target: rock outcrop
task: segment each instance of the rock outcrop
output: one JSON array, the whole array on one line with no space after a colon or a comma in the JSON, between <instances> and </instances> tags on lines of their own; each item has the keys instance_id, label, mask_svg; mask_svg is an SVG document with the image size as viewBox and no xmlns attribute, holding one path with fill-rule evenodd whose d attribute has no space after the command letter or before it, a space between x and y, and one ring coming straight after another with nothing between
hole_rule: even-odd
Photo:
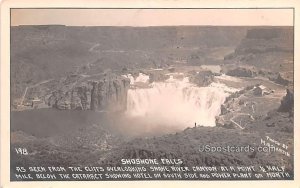
<instances>
[{"instance_id":1,"label":"rock outcrop","mask_svg":"<svg viewBox=\"0 0 300 188\"><path fill-rule=\"evenodd\" d=\"M214 74L210 71L201 71L197 73L192 75L189 77L190 81L191 82L195 84L199 87L204 87L209 85L213 82L214 78Z\"/></svg>"},{"instance_id":2,"label":"rock outcrop","mask_svg":"<svg viewBox=\"0 0 300 188\"><path fill-rule=\"evenodd\" d=\"M126 109L127 97L127 90L128 92L130 82L129 79L121 77L116 77L112 78L106 77L98 81L92 80L87 81L75 86L69 90L58 90L52 93L48 100L48 105L61 110L69 109L74 110L74 109L83 110L106 111L122 111Z\"/></svg>"},{"instance_id":3,"label":"rock outcrop","mask_svg":"<svg viewBox=\"0 0 300 188\"><path fill-rule=\"evenodd\" d=\"M278 73L276 73L273 77L269 77L270 80L273 81L278 84L286 86L290 84L291 82L287 79L282 76L282 74Z\"/></svg>"},{"instance_id":4,"label":"rock outcrop","mask_svg":"<svg viewBox=\"0 0 300 188\"><path fill-rule=\"evenodd\" d=\"M287 88L287 92L286 94L281 101L281 104L279 108L278 109L279 112L289 112L291 116L292 114L293 116L294 110L294 95L292 90L288 89Z\"/></svg>"},{"instance_id":5,"label":"rock outcrop","mask_svg":"<svg viewBox=\"0 0 300 188\"><path fill-rule=\"evenodd\" d=\"M235 67L237 68L230 69L225 73L230 76L243 77L255 77L257 75L256 71L245 67Z\"/></svg>"},{"instance_id":6,"label":"rock outcrop","mask_svg":"<svg viewBox=\"0 0 300 188\"><path fill-rule=\"evenodd\" d=\"M150 83L155 82L161 82L166 80L170 77L169 76L161 73L150 73L149 77L149 81Z\"/></svg>"}]
</instances>

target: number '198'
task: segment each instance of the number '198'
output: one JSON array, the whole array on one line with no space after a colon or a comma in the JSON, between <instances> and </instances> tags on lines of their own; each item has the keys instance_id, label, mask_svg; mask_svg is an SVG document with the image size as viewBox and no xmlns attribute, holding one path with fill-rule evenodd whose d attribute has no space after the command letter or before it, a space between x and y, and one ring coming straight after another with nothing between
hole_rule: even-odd
<instances>
[{"instance_id":1,"label":"number '198'","mask_svg":"<svg viewBox=\"0 0 300 188\"><path fill-rule=\"evenodd\" d=\"M28 155L28 152L26 148L15 148L16 153L22 155Z\"/></svg>"}]
</instances>

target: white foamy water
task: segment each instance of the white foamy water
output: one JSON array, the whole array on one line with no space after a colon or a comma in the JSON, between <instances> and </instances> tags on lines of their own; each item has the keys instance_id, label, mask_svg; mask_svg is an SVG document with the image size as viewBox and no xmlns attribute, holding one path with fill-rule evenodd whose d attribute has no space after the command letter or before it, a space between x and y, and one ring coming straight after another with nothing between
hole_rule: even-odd
<instances>
[{"instance_id":1,"label":"white foamy water","mask_svg":"<svg viewBox=\"0 0 300 188\"><path fill-rule=\"evenodd\" d=\"M184 75L184 73L179 73L181 72L177 73L179 72L175 73L168 73L164 75L176 75L174 76L179 75Z\"/></svg>"},{"instance_id":2,"label":"white foamy water","mask_svg":"<svg viewBox=\"0 0 300 188\"><path fill-rule=\"evenodd\" d=\"M234 92L232 89L228 88L224 85L213 84L208 87L197 87L189 82L188 77L181 80L173 78L171 75L170 78L164 82L151 83L148 88L143 88L129 89L128 94L126 115L133 117L140 117L146 119L144 120L165 125L173 126L179 126L183 128L194 126L195 121L198 125L211 126L215 126L215 116L219 115L221 106L230 92Z\"/></svg>"},{"instance_id":3,"label":"white foamy water","mask_svg":"<svg viewBox=\"0 0 300 188\"><path fill-rule=\"evenodd\" d=\"M239 78L231 76L230 76L223 74L221 76L217 76L215 77L219 79L226 80L236 82L242 82L243 80Z\"/></svg>"},{"instance_id":4,"label":"white foamy water","mask_svg":"<svg viewBox=\"0 0 300 188\"><path fill-rule=\"evenodd\" d=\"M149 81L149 76L145 74L141 73L139 73L139 76L135 78L130 74L124 75L122 76L128 78L130 79L130 84L133 85L136 83L148 83Z\"/></svg>"},{"instance_id":5,"label":"white foamy water","mask_svg":"<svg viewBox=\"0 0 300 188\"><path fill-rule=\"evenodd\" d=\"M243 88L234 88L226 86L224 83L220 83L214 82L210 84L209 87L217 88L224 91L225 92L229 93L233 93L238 91L242 89Z\"/></svg>"}]
</instances>

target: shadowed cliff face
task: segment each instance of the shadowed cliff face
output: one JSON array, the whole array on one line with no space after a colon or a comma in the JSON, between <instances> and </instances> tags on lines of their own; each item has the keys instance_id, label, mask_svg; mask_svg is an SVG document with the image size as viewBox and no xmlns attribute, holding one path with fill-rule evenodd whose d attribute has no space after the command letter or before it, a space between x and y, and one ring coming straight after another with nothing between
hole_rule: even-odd
<instances>
[{"instance_id":1,"label":"shadowed cliff face","mask_svg":"<svg viewBox=\"0 0 300 188\"><path fill-rule=\"evenodd\" d=\"M68 91L64 91L60 90L53 92L48 101L48 105L54 107L58 109L75 109L84 110L105 111L109 111L113 112L118 111L123 111L126 109L127 99L127 92L129 88L129 79L121 77L109 78L111 77L106 77L100 80L84 82Z\"/></svg>"},{"instance_id":2,"label":"shadowed cliff face","mask_svg":"<svg viewBox=\"0 0 300 188\"><path fill-rule=\"evenodd\" d=\"M110 111L117 111L121 110L122 111L126 109L127 101L127 92L129 88L129 83L131 82L127 79L116 79L114 80L110 80L106 81L106 80L98 82L93 82L93 87L91 93L91 109L94 110L104 110L106 109Z\"/></svg>"}]
</instances>

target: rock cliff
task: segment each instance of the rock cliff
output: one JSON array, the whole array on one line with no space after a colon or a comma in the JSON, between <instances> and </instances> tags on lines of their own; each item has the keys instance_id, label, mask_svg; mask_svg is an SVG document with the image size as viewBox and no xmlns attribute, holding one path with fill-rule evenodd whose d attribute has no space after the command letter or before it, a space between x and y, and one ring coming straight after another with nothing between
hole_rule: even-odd
<instances>
[{"instance_id":1,"label":"rock cliff","mask_svg":"<svg viewBox=\"0 0 300 188\"><path fill-rule=\"evenodd\" d=\"M226 64L232 63L236 64L237 63L245 64L254 66L258 68L264 68L271 71L281 72L292 71L293 55L293 27L283 27L261 28L260 27L256 28L248 29L246 37L242 40L233 53L226 56L224 58Z\"/></svg>"},{"instance_id":2,"label":"rock cliff","mask_svg":"<svg viewBox=\"0 0 300 188\"><path fill-rule=\"evenodd\" d=\"M127 97L127 91L129 88L130 80L122 77L105 77L99 80L91 80L85 81L79 84L68 90L61 89L54 91L51 95L48 100L48 105L58 109L74 109L83 110L106 111L122 111L126 109Z\"/></svg>"}]
</instances>

